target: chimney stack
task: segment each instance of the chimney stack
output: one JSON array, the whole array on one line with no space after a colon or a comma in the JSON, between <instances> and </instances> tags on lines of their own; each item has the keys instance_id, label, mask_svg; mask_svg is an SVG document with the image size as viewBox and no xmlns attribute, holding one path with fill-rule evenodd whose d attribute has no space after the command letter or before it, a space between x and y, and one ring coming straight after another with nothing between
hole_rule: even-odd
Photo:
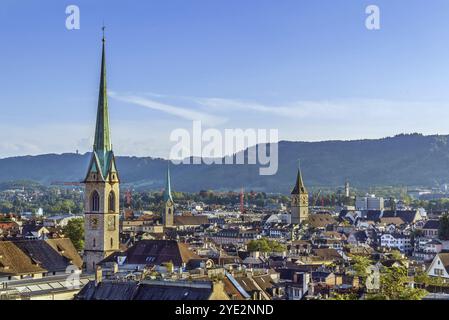
<instances>
[{"instance_id":1,"label":"chimney stack","mask_svg":"<svg viewBox=\"0 0 449 320\"><path fill-rule=\"evenodd\" d=\"M102 270L101 266L97 266L96 268L95 279L95 284L98 285L102 280L103 275L102 274Z\"/></svg>"}]
</instances>

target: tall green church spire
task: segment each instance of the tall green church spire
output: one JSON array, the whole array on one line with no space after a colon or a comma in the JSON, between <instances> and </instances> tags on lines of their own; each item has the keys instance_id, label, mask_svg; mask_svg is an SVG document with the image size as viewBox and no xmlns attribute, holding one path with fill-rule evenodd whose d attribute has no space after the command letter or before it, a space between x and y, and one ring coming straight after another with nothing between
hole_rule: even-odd
<instances>
[{"instance_id":1,"label":"tall green church spire","mask_svg":"<svg viewBox=\"0 0 449 320\"><path fill-rule=\"evenodd\" d=\"M169 200L173 201L171 193L171 189L170 174L170 167L169 165L170 161L168 161L166 176L166 183L164 193L164 200L165 202Z\"/></svg>"},{"instance_id":2,"label":"tall green church spire","mask_svg":"<svg viewBox=\"0 0 449 320\"><path fill-rule=\"evenodd\" d=\"M106 158L106 153L112 150L110 135L109 121L108 102L107 96L106 73L105 48L104 26L103 28L102 51L101 73L97 114L96 125L95 137L94 144L94 150L100 158Z\"/></svg>"},{"instance_id":3,"label":"tall green church spire","mask_svg":"<svg viewBox=\"0 0 449 320\"><path fill-rule=\"evenodd\" d=\"M106 75L105 43L104 30L105 28L103 26L102 51L102 56L99 95L98 101L96 125L92 157L86 178L87 180L90 173L100 173L99 178L103 179L107 179L108 174L114 173L114 177L118 179L114 156L111 143L109 121L109 115L107 94Z\"/></svg>"}]
</instances>

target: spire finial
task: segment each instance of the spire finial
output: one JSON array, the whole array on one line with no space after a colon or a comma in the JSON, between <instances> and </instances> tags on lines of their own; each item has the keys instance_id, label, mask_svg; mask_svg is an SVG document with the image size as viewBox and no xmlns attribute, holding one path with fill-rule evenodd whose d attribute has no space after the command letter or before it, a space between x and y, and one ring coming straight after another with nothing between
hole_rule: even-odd
<instances>
[{"instance_id":1,"label":"spire finial","mask_svg":"<svg viewBox=\"0 0 449 320\"><path fill-rule=\"evenodd\" d=\"M106 28L103 20L102 32L103 34L102 41L105 42L105 30Z\"/></svg>"}]
</instances>

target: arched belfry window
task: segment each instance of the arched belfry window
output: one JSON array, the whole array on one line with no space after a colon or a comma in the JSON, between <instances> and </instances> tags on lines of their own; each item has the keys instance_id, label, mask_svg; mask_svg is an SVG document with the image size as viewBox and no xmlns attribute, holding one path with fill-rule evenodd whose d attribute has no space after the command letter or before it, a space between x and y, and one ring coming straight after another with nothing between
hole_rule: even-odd
<instances>
[{"instance_id":1,"label":"arched belfry window","mask_svg":"<svg viewBox=\"0 0 449 320\"><path fill-rule=\"evenodd\" d=\"M91 196L91 211L98 212L100 209L100 197L97 191L94 190Z\"/></svg>"},{"instance_id":2,"label":"arched belfry window","mask_svg":"<svg viewBox=\"0 0 449 320\"><path fill-rule=\"evenodd\" d=\"M113 212L117 211L115 209L115 194L112 190L109 194L108 203L109 208L109 212Z\"/></svg>"}]
</instances>

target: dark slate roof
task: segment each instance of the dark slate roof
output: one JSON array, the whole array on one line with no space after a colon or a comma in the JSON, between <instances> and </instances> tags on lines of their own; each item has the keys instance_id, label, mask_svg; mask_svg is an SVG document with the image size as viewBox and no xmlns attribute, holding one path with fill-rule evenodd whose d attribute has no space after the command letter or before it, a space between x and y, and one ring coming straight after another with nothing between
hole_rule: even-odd
<instances>
[{"instance_id":1,"label":"dark slate roof","mask_svg":"<svg viewBox=\"0 0 449 320\"><path fill-rule=\"evenodd\" d=\"M124 252L122 253L116 253L111 255L102 262L116 261L116 256L126 256L125 264L157 265L162 265L163 263L172 262L175 266L179 267L183 265L183 263L187 263L192 259L199 259L200 257L190 250L186 244L180 243L174 240L141 240Z\"/></svg>"},{"instance_id":2,"label":"dark slate roof","mask_svg":"<svg viewBox=\"0 0 449 320\"><path fill-rule=\"evenodd\" d=\"M208 287L195 288L193 287L171 286L158 285L148 284L140 284L136 294L134 297L134 300L208 300L212 293L212 286Z\"/></svg>"},{"instance_id":3,"label":"dark slate roof","mask_svg":"<svg viewBox=\"0 0 449 320\"><path fill-rule=\"evenodd\" d=\"M292 263L288 264L287 263L287 267L281 268L276 268L276 270L279 274L281 279L286 280L293 280L293 277L295 273L307 272L311 272L321 268L321 265L295 265Z\"/></svg>"},{"instance_id":4,"label":"dark slate roof","mask_svg":"<svg viewBox=\"0 0 449 320\"><path fill-rule=\"evenodd\" d=\"M366 212L366 219L370 221L379 221L382 213L380 210L370 210Z\"/></svg>"},{"instance_id":5,"label":"dark slate roof","mask_svg":"<svg viewBox=\"0 0 449 320\"><path fill-rule=\"evenodd\" d=\"M84 286L75 299L82 300L132 300L135 293L137 289L137 282L130 281L128 282L101 282L96 286L95 281L91 281Z\"/></svg>"},{"instance_id":6,"label":"dark slate roof","mask_svg":"<svg viewBox=\"0 0 449 320\"><path fill-rule=\"evenodd\" d=\"M367 235L365 231L359 230L361 231L356 231L349 235L355 237L356 241L361 242L366 242L367 238L368 239Z\"/></svg>"},{"instance_id":7,"label":"dark slate roof","mask_svg":"<svg viewBox=\"0 0 449 320\"><path fill-rule=\"evenodd\" d=\"M440 222L438 221L440 220L428 220L423 227L423 229L439 229Z\"/></svg>"},{"instance_id":8,"label":"dark slate roof","mask_svg":"<svg viewBox=\"0 0 449 320\"><path fill-rule=\"evenodd\" d=\"M317 271L316 272L312 272L312 277L313 281L322 282L326 281L326 279L332 274L331 272Z\"/></svg>"},{"instance_id":9,"label":"dark slate roof","mask_svg":"<svg viewBox=\"0 0 449 320\"><path fill-rule=\"evenodd\" d=\"M43 225L31 223L26 223L28 224L24 224L22 228L22 234L25 236L32 236L33 231L34 232L37 232L44 227Z\"/></svg>"},{"instance_id":10,"label":"dark slate roof","mask_svg":"<svg viewBox=\"0 0 449 320\"><path fill-rule=\"evenodd\" d=\"M416 216L417 212L416 210L403 210L399 211L385 210L383 211L383 215L381 210L369 210L366 212L367 216L366 215L367 220L376 221L376 222L380 221L380 218L390 218L397 217L401 218L404 222L409 224L412 223Z\"/></svg>"},{"instance_id":11,"label":"dark slate roof","mask_svg":"<svg viewBox=\"0 0 449 320\"><path fill-rule=\"evenodd\" d=\"M212 285L209 281L197 286L187 283L181 284L170 283L162 284L156 284L143 282L129 281L103 281L96 285L94 281L90 281L79 293L76 297L77 300L208 300L212 293Z\"/></svg>"}]
</instances>

